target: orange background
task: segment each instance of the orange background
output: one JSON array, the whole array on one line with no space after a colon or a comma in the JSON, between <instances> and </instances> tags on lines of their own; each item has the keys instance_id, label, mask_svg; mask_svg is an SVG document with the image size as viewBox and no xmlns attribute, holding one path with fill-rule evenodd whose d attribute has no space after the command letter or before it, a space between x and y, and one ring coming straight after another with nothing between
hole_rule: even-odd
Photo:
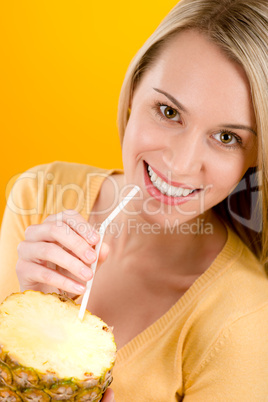
<instances>
[{"instance_id":1,"label":"orange background","mask_svg":"<svg viewBox=\"0 0 268 402\"><path fill-rule=\"evenodd\" d=\"M177 1L141 0L129 1L57 0L11 0L1 2L0 9L0 123L1 143L0 222L3 213L7 195L15 178L21 173L32 166L58 160L90 164L106 168L118 167L122 169L121 152L116 123L117 106L120 89L128 64L139 48Z\"/></svg>"}]
</instances>

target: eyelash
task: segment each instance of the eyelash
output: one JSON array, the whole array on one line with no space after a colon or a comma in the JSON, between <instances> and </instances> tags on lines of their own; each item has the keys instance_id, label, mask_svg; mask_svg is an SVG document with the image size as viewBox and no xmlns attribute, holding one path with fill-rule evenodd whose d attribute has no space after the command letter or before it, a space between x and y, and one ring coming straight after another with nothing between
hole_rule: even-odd
<instances>
[{"instance_id":1,"label":"eyelash","mask_svg":"<svg viewBox=\"0 0 268 402\"><path fill-rule=\"evenodd\" d=\"M243 145L242 138L235 133L226 129L221 129L215 134L213 135L220 134L229 134L233 136L236 140L237 142L234 144L230 145L222 143L219 141L215 140L219 146L223 147L226 149L234 149L238 147L242 147ZM153 108L155 111L157 116L162 120L175 123L180 123L167 118L163 115L163 114L160 109L160 107L164 106L173 109L180 117L180 112L175 108L169 104L160 102L156 102Z\"/></svg>"},{"instance_id":2,"label":"eyelash","mask_svg":"<svg viewBox=\"0 0 268 402\"><path fill-rule=\"evenodd\" d=\"M156 102L153 108L156 112L156 115L162 120L169 121L167 122L172 122L172 120L171 119L167 119L162 113L160 109L160 107L164 106L173 109L180 117L180 112L175 108L170 105L166 104L168 103ZM179 123L177 122L175 121L175 123Z\"/></svg>"},{"instance_id":3,"label":"eyelash","mask_svg":"<svg viewBox=\"0 0 268 402\"><path fill-rule=\"evenodd\" d=\"M235 133L226 129L221 129L215 134L229 134L233 136L236 140L236 143L230 145L222 143L221 142L216 140L219 146L221 146L228 149L234 149L239 147L243 147L243 145L242 138Z\"/></svg>"}]
</instances>

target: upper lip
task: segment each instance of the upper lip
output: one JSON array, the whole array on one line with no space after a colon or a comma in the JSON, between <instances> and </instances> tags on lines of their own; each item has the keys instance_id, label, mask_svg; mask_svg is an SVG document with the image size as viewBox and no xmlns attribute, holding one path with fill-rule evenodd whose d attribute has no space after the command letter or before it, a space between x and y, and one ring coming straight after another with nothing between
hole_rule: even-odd
<instances>
[{"instance_id":1,"label":"upper lip","mask_svg":"<svg viewBox=\"0 0 268 402\"><path fill-rule=\"evenodd\" d=\"M147 168L148 166L148 164L157 175L158 176L163 180L170 185L177 187L178 187L191 190L197 190L198 188L191 186L186 186L185 184L176 182L177 181L172 181L170 180L166 177L160 172L151 165L146 162Z\"/></svg>"}]
</instances>

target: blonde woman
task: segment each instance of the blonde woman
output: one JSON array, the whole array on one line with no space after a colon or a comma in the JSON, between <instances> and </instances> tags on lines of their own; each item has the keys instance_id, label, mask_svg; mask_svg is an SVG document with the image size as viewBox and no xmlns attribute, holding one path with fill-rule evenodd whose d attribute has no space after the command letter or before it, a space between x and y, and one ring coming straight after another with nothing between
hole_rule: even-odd
<instances>
[{"instance_id":1,"label":"blonde woman","mask_svg":"<svg viewBox=\"0 0 268 402\"><path fill-rule=\"evenodd\" d=\"M119 129L122 140L124 171L107 171L83 165L56 163L35 168L25 173L15 185L7 205L1 233L1 297L15 290L35 289L46 292L63 291L75 296L83 293L85 281L91 278L90 264L96 259L94 248L98 241L97 227L134 184L140 187L140 193L116 219L110 231L106 234L100 257L100 267L95 278L88 308L113 327L118 350L112 389L105 394L104 401L188 401L266 401L268 396L268 282L265 267L267 257L268 55L268 5L266 0L181 0L140 50L130 66L123 84L119 107ZM57 190L72 187L74 196ZM260 200L252 205L257 193ZM254 215L254 207L261 213Z\"/></svg>"}]
</instances>

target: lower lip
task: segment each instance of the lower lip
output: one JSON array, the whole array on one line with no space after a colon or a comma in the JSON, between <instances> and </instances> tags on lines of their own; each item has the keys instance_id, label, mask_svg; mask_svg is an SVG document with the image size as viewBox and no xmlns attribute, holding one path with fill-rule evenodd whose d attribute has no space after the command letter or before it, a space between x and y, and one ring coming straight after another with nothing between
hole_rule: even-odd
<instances>
[{"instance_id":1,"label":"lower lip","mask_svg":"<svg viewBox=\"0 0 268 402\"><path fill-rule=\"evenodd\" d=\"M150 179L146 163L144 163L144 175L145 185L147 190L149 194L157 200L165 204L170 205L180 205L189 201L196 195L197 191L188 195L189 196L181 197L174 197L165 195L160 192L153 184Z\"/></svg>"}]
</instances>

